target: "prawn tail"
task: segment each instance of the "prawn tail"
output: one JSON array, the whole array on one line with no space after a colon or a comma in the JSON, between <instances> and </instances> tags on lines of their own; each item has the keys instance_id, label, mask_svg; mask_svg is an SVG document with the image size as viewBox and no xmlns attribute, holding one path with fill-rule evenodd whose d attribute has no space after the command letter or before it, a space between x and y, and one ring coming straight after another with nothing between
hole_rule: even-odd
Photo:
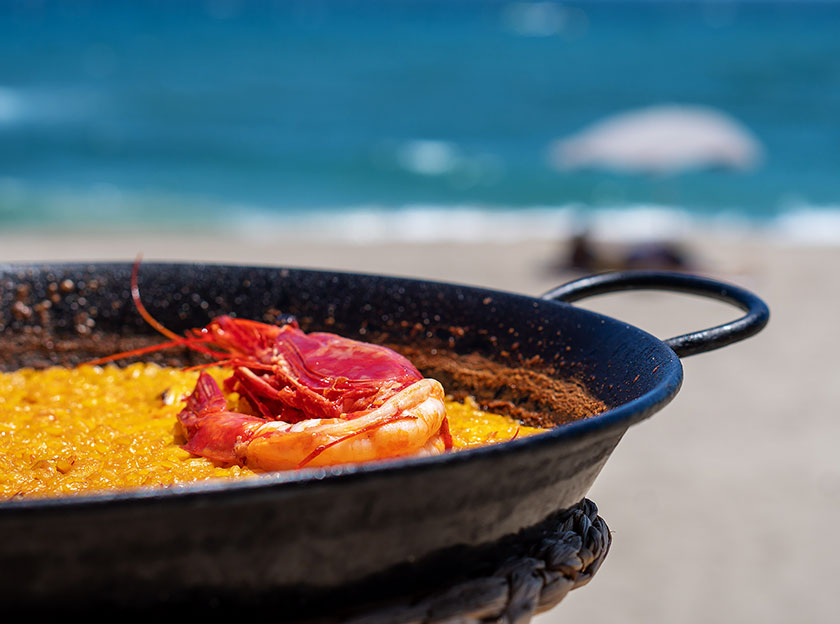
<instances>
[{"instance_id":1,"label":"prawn tail","mask_svg":"<svg viewBox=\"0 0 840 624\"><path fill-rule=\"evenodd\" d=\"M192 453L213 460L225 463L242 463L236 451L238 446L250 439L254 431L264 420L236 412L228 411L224 395L215 380L208 373L201 373L193 393L186 399L186 406L178 416L187 441L183 448Z\"/></svg>"},{"instance_id":2,"label":"prawn tail","mask_svg":"<svg viewBox=\"0 0 840 624\"><path fill-rule=\"evenodd\" d=\"M200 375L193 392L187 399L187 409L199 414L210 414L226 410L226 400L222 392L214 378L203 371Z\"/></svg>"}]
</instances>

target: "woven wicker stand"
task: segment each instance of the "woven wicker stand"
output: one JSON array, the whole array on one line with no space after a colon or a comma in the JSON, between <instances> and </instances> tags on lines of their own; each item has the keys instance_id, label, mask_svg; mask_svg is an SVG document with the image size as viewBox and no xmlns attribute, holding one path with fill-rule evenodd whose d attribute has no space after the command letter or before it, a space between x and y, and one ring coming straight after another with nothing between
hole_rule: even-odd
<instances>
[{"instance_id":1,"label":"woven wicker stand","mask_svg":"<svg viewBox=\"0 0 840 624\"><path fill-rule=\"evenodd\" d=\"M585 499L565 514L543 534L540 540L524 550L520 555L505 562L491 575L466 581L446 590L413 601L409 604L397 602L341 621L354 624L371 624L480 623L499 622L522 624L529 622L534 614L549 609L559 603L571 590L586 584L594 575L607 555L611 542L609 530L593 502Z\"/></svg>"}]
</instances>

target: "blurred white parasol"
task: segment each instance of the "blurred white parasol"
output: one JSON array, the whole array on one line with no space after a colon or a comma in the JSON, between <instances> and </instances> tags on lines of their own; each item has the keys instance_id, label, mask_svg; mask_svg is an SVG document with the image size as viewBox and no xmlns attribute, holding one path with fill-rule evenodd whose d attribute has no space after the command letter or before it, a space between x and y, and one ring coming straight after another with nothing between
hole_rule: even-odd
<instances>
[{"instance_id":1,"label":"blurred white parasol","mask_svg":"<svg viewBox=\"0 0 840 624\"><path fill-rule=\"evenodd\" d=\"M578 133L556 141L550 147L549 159L552 166L562 171L586 168L610 169L624 172L654 174L672 174L691 169L723 168L737 170L748 170L756 167L762 156L762 146L752 133L743 125L725 113L709 107L680 105L661 105L621 113L599 121Z\"/></svg>"}]
</instances>

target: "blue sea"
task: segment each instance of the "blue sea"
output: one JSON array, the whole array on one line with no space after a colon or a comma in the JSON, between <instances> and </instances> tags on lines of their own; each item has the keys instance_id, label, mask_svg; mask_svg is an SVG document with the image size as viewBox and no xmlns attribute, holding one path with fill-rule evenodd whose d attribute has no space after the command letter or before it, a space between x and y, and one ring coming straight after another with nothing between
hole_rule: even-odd
<instances>
[{"instance_id":1,"label":"blue sea","mask_svg":"<svg viewBox=\"0 0 840 624\"><path fill-rule=\"evenodd\" d=\"M613 225L617 235L654 222L663 228L708 223L768 227L806 239L840 239L840 3L515 2L433 1L146 2L45 0L0 2L0 229L85 230L138 227L294 231L301 228L353 239L401 236L406 238L532 236L592 218ZM553 168L549 155L553 141L574 134L611 115L666 103L710 107L740 122L762 146L763 158L747 172L712 166L654 175L598 168L564 171Z\"/></svg>"}]
</instances>

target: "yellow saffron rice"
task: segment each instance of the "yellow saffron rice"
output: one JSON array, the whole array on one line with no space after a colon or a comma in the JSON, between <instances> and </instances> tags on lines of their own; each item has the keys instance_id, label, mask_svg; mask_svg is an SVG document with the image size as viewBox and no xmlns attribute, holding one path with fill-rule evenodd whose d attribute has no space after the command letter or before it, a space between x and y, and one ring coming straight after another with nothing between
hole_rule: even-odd
<instances>
[{"instance_id":1,"label":"yellow saffron rice","mask_svg":"<svg viewBox=\"0 0 840 624\"><path fill-rule=\"evenodd\" d=\"M197 372L136 363L125 368L82 366L74 369L58 368L37 371L26 369L0 375L0 499L23 496L66 495L106 489L157 486L170 487L182 483L215 478L235 478L255 474L246 467L221 465L183 450L180 445L184 443L177 417L183 406L182 399L192 391L198 376ZM513 419L481 411L473 401L462 403L447 401L447 410L455 449L503 441L542 431L518 425ZM220 383L231 371L209 368L209 372ZM241 409L238 397L234 394L227 396L231 409Z\"/></svg>"}]
</instances>

